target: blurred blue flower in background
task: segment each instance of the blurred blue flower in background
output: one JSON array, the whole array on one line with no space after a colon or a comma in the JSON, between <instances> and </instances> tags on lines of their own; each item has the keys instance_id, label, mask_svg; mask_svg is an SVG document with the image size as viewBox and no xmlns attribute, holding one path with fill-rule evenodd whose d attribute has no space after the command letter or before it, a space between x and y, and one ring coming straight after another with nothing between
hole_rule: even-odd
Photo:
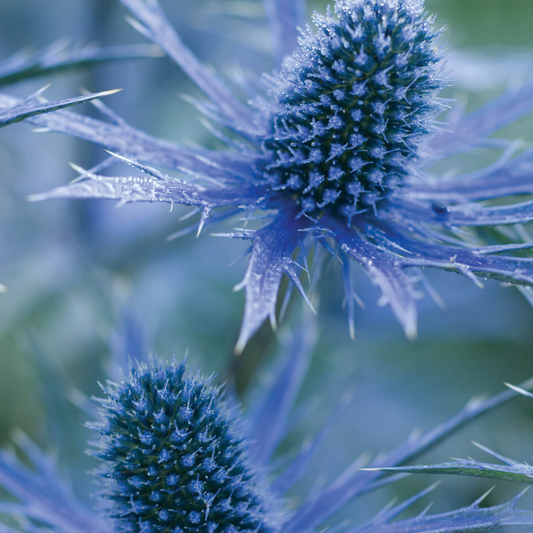
<instances>
[{"instance_id":1,"label":"blurred blue flower in background","mask_svg":"<svg viewBox=\"0 0 533 533\"><path fill-rule=\"evenodd\" d=\"M255 392L251 406L242 414L231 392L214 384L214 378L188 374L185 364L149 359L131 364L128 373L102 387L107 397L98 400L100 420L88 425L99 433L99 440L91 443L92 453L101 460L97 478L104 487L95 510L82 502L59 472L55 457L45 453L26 436L19 434L16 441L31 468L14 454L3 450L0 455L0 484L16 501L0 501L0 511L26 532L94 533L102 531L236 533L266 532L305 533L320 530L326 522L339 532L437 532L482 531L503 527L533 525L533 513L515 508L520 494L504 505L481 506L483 498L464 508L450 512L430 515L426 512L400 520L394 520L434 488L429 488L397 505L390 505L365 524L353 516L348 523L336 521L335 514L354 499L395 482L404 475L384 478L382 470L406 463L431 448L469 422L525 392L518 387L485 400L474 399L461 411L433 430L412 437L396 449L369 462L367 456L361 456L337 478L325 486L316 483L303 502L292 501L289 490L310 471L310 461L315 454L327 452L327 439L348 399L343 399L315 436L296 451L280 449L299 414L293 407L308 368L313 347L312 328L306 323L284 346L277 361L269 384ZM96 415L96 408L68 383L57 378L45 381L45 401L66 394L88 413ZM128 354L118 349L110 367L110 374L117 374ZM49 412L59 425L66 423L59 410ZM14 529L0 523L0 532L13 533ZM530 479L518 476L515 481L531 483Z\"/></svg>"},{"instance_id":2,"label":"blurred blue flower in background","mask_svg":"<svg viewBox=\"0 0 533 533\"><path fill-rule=\"evenodd\" d=\"M308 239L313 239L341 260L349 320L353 331L355 293L352 288L349 257L362 265L383 294L380 303L389 304L409 337L416 336L418 282L433 294L420 269L431 266L461 273L479 284L478 276L526 286L532 282L531 259L519 256L518 251L531 247L524 232L513 228L533 219L530 201L499 205L500 200L531 192L531 152L517 153L519 145L489 138L490 133L529 112L533 105L533 90L529 83L498 98L471 115L453 112L446 128L434 122L436 112L450 103L436 98L443 85L441 55L433 40L437 37L420 1L337 1L336 15L314 16L318 31L304 33L295 51L303 11L301 3L270 0L264 3L271 22L280 71L264 78L260 88L241 80L242 89L249 91L250 106L243 105L215 74L203 67L171 27L156 1L122 0L138 21L133 25L159 45L181 66L210 100L194 103L216 125L212 130L228 149L187 148L155 139L135 129L101 103L97 105L112 121L108 123L65 112L29 119L36 125L98 142L116 153L89 172L79 168L80 180L33 198L111 198L123 203L139 201L178 203L195 206L200 216L199 228L241 213L250 224L265 217L273 220L261 229L242 229L227 236L252 240L250 263L241 287L246 288L246 307L236 351L240 351L268 316L274 324L277 297L284 272L305 297L295 261L297 249L307 271ZM507 149L495 165L449 178L435 179L428 166L449 156L481 146ZM118 158L145 172L145 176L105 177L97 174ZM161 173L145 163L183 172L191 177L187 182ZM0 96L0 107L18 105L17 98ZM315 280L321 268L315 264ZM522 290L531 299L528 287Z\"/></svg>"}]
</instances>

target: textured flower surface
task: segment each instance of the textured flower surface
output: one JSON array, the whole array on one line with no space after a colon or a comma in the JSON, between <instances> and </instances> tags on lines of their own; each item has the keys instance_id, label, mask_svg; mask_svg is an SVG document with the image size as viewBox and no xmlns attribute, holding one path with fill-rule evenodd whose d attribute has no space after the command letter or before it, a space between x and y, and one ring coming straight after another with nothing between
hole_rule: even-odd
<instances>
[{"instance_id":1,"label":"textured flower surface","mask_svg":"<svg viewBox=\"0 0 533 533\"><path fill-rule=\"evenodd\" d=\"M315 30L309 28L298 37L304 10L301 0L263 0L270 20L279 69L263 77L256 87L245 84L251 95L247 105L237 99L218 76L203 66L175 33L156 0L120 0L134 17L137 29L164 49L208 97L195 102L200 111L210 119L215 135L227 145L225 150L188 148L156 139L130 126L111 111L99 105L112 122L104 122L64 111L29 119L33 124L99 143L115 154L91 171L81 169L78 181L33 198L104 198L127 202L163 202L194 206L200 217L199 227L239 214L249 220L269 220L259 229L241 229L225 236L252 240L251 258L241 288L246 288L246 305L237 351L241 351L267 317L275 321L277 296L284 273L306 297L296 269L299 256L306 263L310 239L341 259L350 326L353 333L355 295L351 285L350 259L362 265L381 292L380 303L389 305L409 337L416 336L418 285L421 281L431 292L421 269L431 267L457 272L479 284L482 277L519 285L527 297L533 280L532 259L521 256L519 251L531 247L522 231L514 228L533 219L533 204L518 197L533 193L531 151L517 152L517 145L488 138L494 132L533 109L533 83L512 90L469 115L452 111L445 129L434 121L438 112L452 103L439 99L438 93L446 84L432 19L426 15L421 0L336 0L334 12L314 16ZM437 180L430 165L455 154L478 148L508 148L495 165ZM116 178L97 174L118 159L134 166L145 175ZM195 181L178 179L145 165L164 167L194 177ZM19 105L16 98L0 95L0 108Z\"/></svg>"},{"instance_id":2,"label":"textured flower surface","mask_svg":"<svg viewBox=\"0 0 533 533\"><path fill-rule=\"evenodd\" d=\"M273 190L285 193L296 202L300 211L296 218L306 215L318 218L327 214L351 224L354 217L369 210L376 211L379 200L395 192L412 172L412 162L418 158L420 141L431 131L431 118L437 109L436 93L443 84L436 78L438 57L430 22L423 18L421 8L409 2L342 2L336 4L337 19L315 15L314 21L318 29L316 34L309 31L301 40L300 49L285 61L280 74L271 77L271 101L264 103L270 136L263 142L264 163L261 172L273 185Z\"/></svg>"},{"instance_id":3,"label":"textured flower surface","mask_svg":"<svg viewBox=\"0 0 533 533\"><path fill-rule=\"evenodd\" d=\"M223 409L220 389L213 388L201 377L184 377L185 366L156 364L149 367L145 365L132 369L132 376L118 384L111 384L106 390L108 399L103 402L103 423L93 426L101 435L101 448L95 454L108 465L102 476L111 481L105 497L115 503L110 510L119 531L236 531L272 532L277 528L268 522L270 515L262 493L258 490L256 477L246 460L245 446L235 427L237 423Z\"/></svg>"},{"instance_id":4,"label":"textured flower surface","mask_svg":"<svg viewBox=\"0 0 533 533\"><path fill-rule=\"evenodd\" d=\"M515 508L520 494L505 504L488 507L481 505L483 498L464 508L446 513L430 515L426 513L399 520L398 516L431 491L433 486L396 506L388 506L367 523L353 516L350 523L335 523L335 514L356 498L396 481L396 477L386 478L382 470L408 463L471 421L525 392L517 387L487 399L475 399L443 424L425 433L411 437L396 449L369 462L361 457L327 485L310 483L315 487L303 502L293 501L289 491L305 476L308 481L311 459L329 445L326 440L346 401L335 407L329 419L312 439L297 451L289 450L280 455L279 446L294 425L294 405L309 365L313 343L307 326L285 344L272 371L270 383L261 390L243 414L230 394L225 400L223 388L198 374L188 375L185 365L145 359L115 381L108 381L104 389L106 397L98 400L100 416L90 427L98 432L100 440L92 443L92 454L101 460L97 478L104 485L95 510L81 502L59 473L56 457L46 454L21 433L15 441L33 469L11 452L0 452L0 485L18 501L0 501L0 512L20 524L17 530L0 523L0 532L11 533L21 530L30 533L168 532L237 533L265 532L310 533L323 530L325 520L337 531L348 533L376 532L393 533L483 531L504 527L533 526L533 513ZM45 394L57 399L59 393L72 396L73 384L57 379L50 383L47 370L41 365L48 383ZM115 350L111 374L115 375L130 354ZM98 417L93 405L77 402L86 411ZM54 408L49 413L59 419L62 411ZM521 386L529 389L533 383L527 382ZM520 476L513 481L524 482Z\"/></svg>"}]
</instances>

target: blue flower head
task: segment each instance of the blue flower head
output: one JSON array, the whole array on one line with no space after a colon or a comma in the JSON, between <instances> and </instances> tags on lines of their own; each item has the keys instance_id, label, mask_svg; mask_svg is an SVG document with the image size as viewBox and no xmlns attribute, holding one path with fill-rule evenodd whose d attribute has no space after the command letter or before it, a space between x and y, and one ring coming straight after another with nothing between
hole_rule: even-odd
<instances>
[{"instance_id":1,"label":"blue flower head","mask_svg":"<svg viewBox=\"0 0 533 533\"><path fill-rule=\"evenodd\" d=\"M106 463L101 473L109 483L103 499L111 503L110 514L117 531L146 533L169 532L235 533L240 532L270 533L276 530L265 494L260 490L258 477L248 462L245 443L236 427L237 423L224 406L220 388L213 387L202 377L184 377L185 365L155 363L150 366L140 365L118 383L110 383L105 389L107 399L102 401L102 423L92 426L101 435L100 447L94 454Z\"/></svg>"},{"instance_id":2,"label":"blue flower head","mask_svg":"<svg viewBox=\"0 0 533 533\"><path fill-rule=\"evenodd\" d=\"M247 105L237 99L218 76L205 68L179 38L155 0L120 0L134 16L137 29L164 49L208 97L195 103L200 111L210 119L214 133L225 143L226 149L189 148L156 139L132 127L99 103L111 123L64 111L28 119L34 124L102 144L115 154L90 171L79 169L80 180L33 198L109 198L124 203L141 201L193 205L199 217L198 228L239 214L248 220L268 220L261 229L242 228L225 236L253 241L248 269L240 287L246 289L246 306L237 351L241 351L267 317L275 322L277 296L284 273L307 299L296 268L312 254L314 273L319 276L321 253L309 254L309 240L341 260L350 325L353 333L356 297L351 284L350 259L360 264L381 292L380 303L389 305L409 337L416 336L418 283L428 287L422 269L432 267L460 273L480 285L479 277L517 284L533 300L528 287L533 284L533 263L516 252L532 246L518 225L533 221L533 202L520 200L520 195L533 193L532 151L517 153L517 144L487 138L491 133L533 109L533 83L512 90L468 116L454 110L446 128L437 128L436 115L445 105L438 95L444 84L437 34L421 0L336 0L334 12L314 16L315 27L299 34L297 27L302 25L302 0L264 0L273 35L278 69L247 90L253 93ZM481 147L507 149L496 165L445 179L434 175L430 165L449 156ZM145 175L115 178L97 174L116 161L127 162ZM194 176L201 181L182 180L154 169L154 165ZM0 106L14 106L18 100L0 94Z\"/></svg>"},{"instance_id":3,"label":"blue flower head","mask_svg":"<svg viewBox=\"0 0 533 533\"><path fill-rule=\"evenodd\" d=\"M393 194L414 171L414 164L421 156L420 144L433 129L432 119L439 107L436 95L444 84L438 77L440 56L434 42L436 36L429 21L425 19L421 3L395 1L380 2L338 1L335 8L337 17L315 15L316 34L310 30L300 39L300 49L287 58L279 75L271 77L271 102L263 104L270 123L267 137L262 143L264 158L259 171L280 195L295 199L299 209L298 218L304 215L315 218L327 214L350 223L358 213L377 212L379 201Z\"/></svg>"},{"instance_id":4,"label":"blue flower head","mask_svg":"<svg viewBox=\"0 0 533 533\"><path fill-rule=\"evenodd\" d=\"M90 426L101 436L93 445L93 454L100 458L103 466L98 471L105 486L97 505L80 501L58 471L57 458L43 452L26 437L19 435L16 442L33 468L8 451L0 449L0 485L17 501L0 501L0 513L21 526L16 531L0 522L1 533L115 533L316 533L328 525L340 533L452 533L480 531L533 525L533 513L516 507L520 494L502 505L480 506L481 499L463 508L438 514L423 513L399 518L412 504L427 496L432 487L395 505L389 505L367 522L353 515L350 523L335 517L351 502L398 479L385 476L383 471L403 465L401 471L468 474L531 483L531 469L500 456L509 466L468 463L427 466L404 466L464 425L525 391L521 389L508 390L488 399L472 401L444 423L420 435L414 435L397 448L370 461L360 458L336 477L326 476L320 483L313 479L312 459L335 450L335 441L327 438L347 401L343 398L317 433L296 449L281 444L303 412L293 407L310 361L313 328L306 324L283 349L267 386L256 390L248 408L235 417L225 405L223 388L198 375L187 374L185 365L153 360L130 368L126 375L104 387L106 397L100 400L100 421ZM73 384L59 379L42 390L55 399L62 395L73 397ZM46 402L55 428L64 423L63 413L54 402ZM95 406L77 402L95 418ZM66 440L76 437L72 431L64 433ZM115 367L126 354L116 354ZM47 378L50 369L40 369ZM533 387L531 380L522 387Z\"/></svg>"}]
</instances>

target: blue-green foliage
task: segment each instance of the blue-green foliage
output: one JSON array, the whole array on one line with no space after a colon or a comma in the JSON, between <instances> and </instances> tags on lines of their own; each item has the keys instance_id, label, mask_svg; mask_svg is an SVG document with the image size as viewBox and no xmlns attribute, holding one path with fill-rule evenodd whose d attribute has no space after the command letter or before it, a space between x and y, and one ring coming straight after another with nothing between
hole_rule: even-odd
<instances>
[{"instance_id":1,"label":"blue-green foliage","mask_svg":"<svg viewBox=\"0 0 533 533\"><path fill-rule=\"evenodd\" d=\"M412 163L420 157L420 143L433 129L432 118L440 108L436 95L444 84L439 78L440 53L435 43L436 34L433 30L431 20L426 19L422 3L391 0L380 2L356 2L343 0L335 4L336 17L315 14L316 33L309 30L301 37L299 50L286 59L279 77L270 77L272 104L265 109L270 112L271 136L264 141L265 166L264 173L274 184L274 189L283 191L297 201L301 214L317 216L323 209L350 220L360 211L374 206L377 200L391 194L413 170Z\"/></svg>"},{"instance_id":2,"label":"blue-green foliage","mask_svg":"<svg viewBox=\"0 0 533 533\"><path fill-rule=\"evenodd\" d=\"M100 449L94 454L106 463L102 473L108 484L104 499L111 503L110 512L118 531L150 533L171 531L177 533L188 531L207 533L222 532L271 533L274 529L263 493L258 486L258 477L247 461L247 448L233 418L224 406L221 396L221 389L212 387L207 380L199 376L185 376L185 365L156 363L150 366L142 365L132 369L131 375L117 383L110 383L104 388L108 399L102 400L102 423L91 426L100 434Z\"/></svg>"},{"instance_id":3,"label":"blue-green foliage","mask_svg":"<svg viewBox=\"0 0 533 533\"><path fill-rule=\"evenodd\" d=\"M59 41L33 54L21 52L5 60L0 62L0 87L37 77L75 70L105 62L152 57L157 57L161 53L157 46L136 45L108 47L89 46L81 47L72 47L63 41Z\"/></svg>"}]
</instances>

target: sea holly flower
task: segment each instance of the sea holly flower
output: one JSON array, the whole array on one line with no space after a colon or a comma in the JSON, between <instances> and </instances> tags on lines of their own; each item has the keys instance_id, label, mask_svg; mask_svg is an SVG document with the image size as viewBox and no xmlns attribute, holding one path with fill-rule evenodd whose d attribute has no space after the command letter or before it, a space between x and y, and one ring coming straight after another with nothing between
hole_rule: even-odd
<instances>
[{"instance_id":1,"label":"sea holly flower","mask_svg":"<svg viewBox=\"0 0 533 533\"><path fill-rule=\"evenodd\" d=\"M206 225L239 214L247 220L268 220L261 228L237 230L225 236L252 240L251 257L241 288L247 290L244 318L236 350L240 352L268 316L275 324L276 302L284 273L305 297L297 269L300 263L305 267L309 241L315 241L341 260L350 326L353 334L355 294L351 285L350 260L360 263L381 292L380 303L389 305L409 338L416 336L418 283L427 284L421 269L433 267L460 273L480 285L480 277L522 286L526 296L533 279L532 259L520 257L520 250L532 247L514 227L533 220L532 203L515 197L533 192L530 151L515 154L518 146L488 138L491 133L533 109L533 84L512 90L468 116L454 109L445 127L435 121L439 111L453 103L439 99L439 91L447 84L432 18L426 15L422 0L336 0L333 11L314 16L314 26L301 33L303 6L301 0L265 0L265 9L270 19L278 70L262 77L257 87L245 86L252 93L248 104L241 102L218 76L204 67L176 34L156 0L120 0L134 17L134 26L168 53L207 97L194 103L210 119L214 134L227 145L227 149L187 148L148 136L100 105L112 122L104 122L63 111L29 120L34 124L99 143L123 161L143 172L145 176L109 177L97 173L114 162L109 158L90 172L79 168L80 178L71 184L32 198L36 200L54 198L108 198L123 203L147 201L193 206L199 217L198 232ZM446 178L435 176L430 165L449 156L481 147L508 147L500 161L489 167ZM194 177L195 181L178 179L153 168L164 167ZM16 99L0 95L0 107L16 105Z\"/></svg>"},{"instance_id":2,"label":"sea holly flower","mask_svg":"<svg viewBox=\"0 0 533 533\"><path fill-rule=\"evenodd\" d=\"M185 365L156 363L149 366L145 365L132 369L130 378L108 385L105 389L107 398L102 402L102 422L92 426L101 436L100 445L95 454L106 462L101 474L108 482L104 498L111 502L110 515L118 531L249 531L268 533L278 530L278 521L266 491L262 491L254 469L247 459L245 442L234 427L237 423L223 406L220 389L212 386L203 377L185 377Z\"/></svg>"},{"instance_id":3,"label":"sea holly flower","mask_svg":"<svg viewBox=\"0 0 533 533\"><path fill-rule=\"evenodd\" d=\"M337 531L345 533L381 532L392 533L483 531L505 527L533 525L533 513L515 508L520 494L505 504L488 507L481 506L482 498L467 507L451 512L431 515L425 512L414 517L397 520L398 516L430 492L431 487L397 505L387 507L365 524L354 517L351 524L335 522L334 515L355 499L397 480L397 476L387 479L379 469L404 464L420 455L469 422L516 397L518 392L511 389L485 400L474 400L443 424L426 433L412 437L393 451L370 462L368 470L362 470L366 460L360 459L333 481L319 489L315 486L304 503L290 502L286 493L309 471L310 460L328 446L327 438L343 405L337 405L330 418L310 441L295 453L280 455L279 446L294 424L293 407L309 364L312 342L308 329L298 332L283 350L269 385L262 389L245 413L237 407L231 394L225 397L224 388L215 384L215 378L190 373L183 363L148 360L132 365L126 374L102 387L106 397L97 400L100 413L98 421L90 424L99 438L91 444L92 453L102 461L96 477L103 486L95 509L80 501L59 472L55 457L45 453L21 433L15 440L30 466L8 451L0 452L0 486L17 500L0 502L0 512L21 525L17 530L0 524L0 531L38 533L156 532L246 533L257 532L310 533L323 530L325 520ZM56 380L43 389L55 399L63 391L73 397L72 385ZM87 413L96 414L94 408L79 402ZM124 359L124 354L116 354L115 364ZM56 408L49 414L61 418ZM64 434L67 439L74 437L71 431Z\"/></svg>"}]
</instances>

